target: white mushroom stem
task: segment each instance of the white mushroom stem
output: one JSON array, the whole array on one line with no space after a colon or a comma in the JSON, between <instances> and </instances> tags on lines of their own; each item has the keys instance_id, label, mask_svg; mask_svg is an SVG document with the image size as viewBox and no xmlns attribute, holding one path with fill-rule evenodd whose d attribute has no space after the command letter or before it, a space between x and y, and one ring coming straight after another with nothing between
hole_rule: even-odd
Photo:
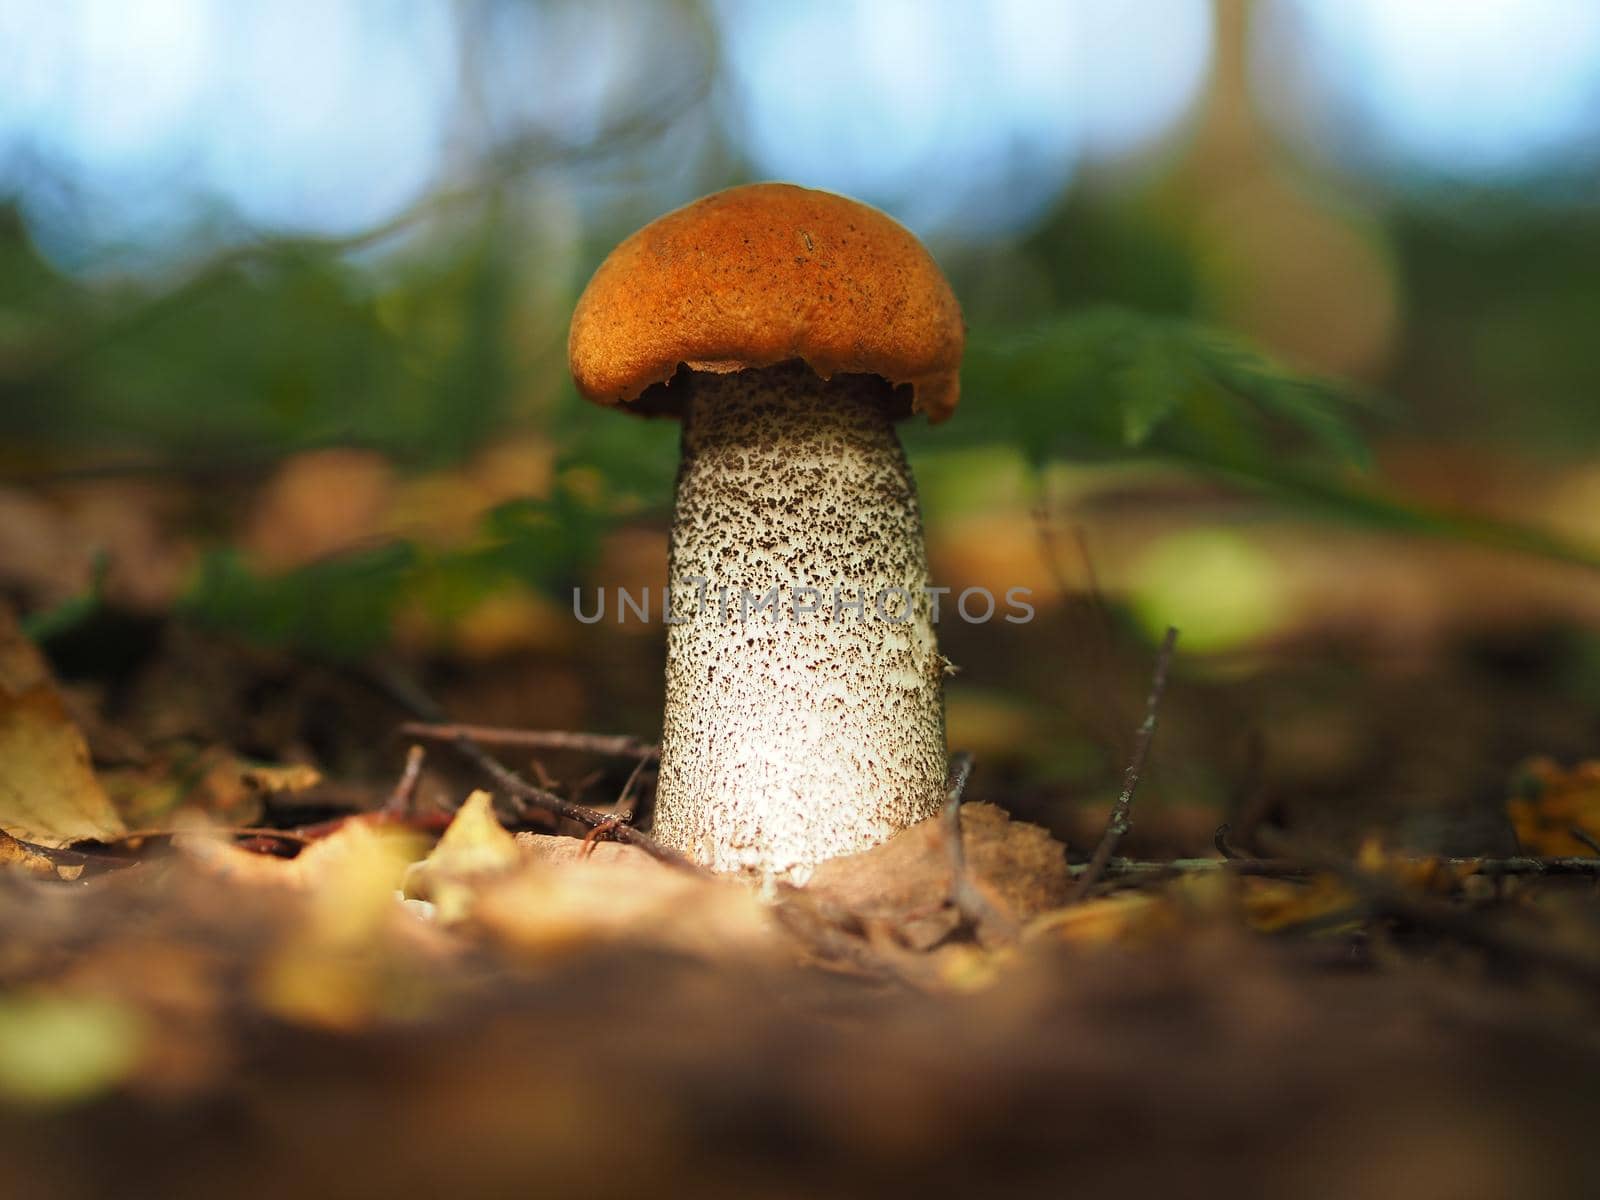
<instances>
[{"instance_id":1,"label":"white mushroom stem","mask_svg":"<svg viewBox=\"0 0 1600 1200\"><path fill-rule=\"evenodd\" d=\"M686 409L669 565L673 615L669 631L663 742L655 820L656 837L714 870L803 883L814 863L871 847L939 810L946 764L942 688L946 664L936 647L918 497L891 419L891 389L877 376L839 376L826 382L799 363L729 374L696 373Z\"/></svg>"}]
</instances>

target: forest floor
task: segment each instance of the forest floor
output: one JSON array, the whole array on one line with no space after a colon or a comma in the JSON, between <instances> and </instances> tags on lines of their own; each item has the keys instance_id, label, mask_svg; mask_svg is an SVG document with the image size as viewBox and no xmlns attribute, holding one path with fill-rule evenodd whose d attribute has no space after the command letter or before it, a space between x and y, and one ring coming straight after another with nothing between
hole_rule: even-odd
<instances>
[{"instance_id":1,"label":"forest floor","mask_svg":"<svg viewBox=\"0 0 1600 1200\"><path fill-rule=\"evenodd\" d=\"M970 781L958 757L946 812L871 853L827 864L806 887L757 891L655 858L646 838L654 747L606 730L445 728L433 694L461 720L502 711L508 671L456 658L356 666L260 648L170 615L108 608L25 635L14 612L0 612L0 923L0 1125L16 1195L596 1194L1041 1193L1101 1189L1186 1195L1422 1197L1593 1195L1600 1151L1600 765L1529 759L1518 776L1434 773L1471 803L1431 811L1424 834L1384 808L1401 789L1388 774L1316 760L1317 788L1240 784L1237 802L1201 811L1154 805L1123 776L1133 833L1107 842L1108 806L1065 806L980 759ZM1403 701L1337 702L1379 732L1385 773L1426 744L1472 735L1484 713L1555 755L1582 741L1559 695L1543 703L1517 670L1444 656ZM1189 752L1216 690L1151 688L1149 652L1122 683ZM1271 711L1272 684L1217 684ZM1144 764L1136 710L1124 729L1135 776Z\"/></svg>"}]
</instances>

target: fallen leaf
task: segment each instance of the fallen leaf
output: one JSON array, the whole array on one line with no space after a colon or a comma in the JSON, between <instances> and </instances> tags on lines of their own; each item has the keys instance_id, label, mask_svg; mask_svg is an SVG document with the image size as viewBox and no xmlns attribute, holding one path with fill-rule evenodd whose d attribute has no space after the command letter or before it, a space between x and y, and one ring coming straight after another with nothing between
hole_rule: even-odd
<instances>
[{"instance_id":1,"label":"fallen leaf","mask_svg":"<svg viewBox=\"0 0 1600 1200\"><path fill-rule=\"evenodd\" d=\"M923 949L947 935L955 917L947 906L951 881L950 859L942 817L933 817L907 829L882 845L861 853L820 863L803 889L813 901L818 899L862 917L896 922L906 944ZM961 825L967 872L973 884L1008 914L1023 920L1066 903L1075 886L1066 864L1065 847L1040 826L1012 820L1005 811L991 804L969 803L961 808Z\"/></svg>"},{"instance_id":2,"label":"fallen leaf","mask_svg":"<svg viewBox=\"0 0 1600 1200\"><path fill-rule=\"evenodd\" d=\"M227 826L250 826L262 816L262 793L279 789L263 786L262 781L275 779L280 771L300 780L310 767L272 767L241 760L223 745L199 749L183 745L166 748L147 763L101 771L102 782L124 822L134 829L170 828L191 812L203 814Z\"/></svg>"},{"instance_id":3,"label":"fallen leaf","mask_svg":"<svg viewBox=\"0 0 1600 1200\"><path fill-rule=\"evenodd\" d=\"M1102 945L1148 942L1173 933L1181 926L1181 916L1173 900L1162 892L1121 892L1043 914L1027 925L1025 939L1047 938L1081 945Z\"/></svg>"},{"instance_id":4,"label":"fallen leaf","mask_svg":"<svg viewBox=\"0 0 1600 1200\"><path fill-rule=\"evenodd\" d=\"M1570 832L1575 829L1593 839L1600 840L1600 761L1590 760L1565 770L1549 758L1539 758L1525 765L1521 773L1524 785L1522 793L1508 801L1507 811L1522 849L1528 854L1552 856L1592 856L1595 849Z\"/></svg>"},{"instance_id":5,"label":"fallen leaf","mask_svg":"<svg viewBox=\"0 0 1600 1200\"><path fill-rule=\"evenodd\" d=\"M1249 878L1241 879L1241 903L1248 925L1260 932L1270 933L1326 920L1350 911L1358 904L1355 894L1332 874L1317 874L1307 881ZM1350 922L1358 922L1359 916L1351 915Z\"/></svg>"},{"instance_id":6,"label":"fallen leaf","mask_svg":"<svg viewBox=\"0 0 1600 1200\"><path fill-rule=\"evenodd\" d=\"M72 722L43 657L22 634L13 613L0 606L0 827L15 837L54 849L82 840L104 840L121 835L126 829L92 770L83 736Z\"/></svg>"},{"instance_id":7,"label":"fallen leaf","mask_svg":"<svg viewBox=\"0 0 1600 1200\"><path fill-rule=\"evenodd\" d=\"M305 764L288 764L240 763L239 777L246 786L264 794L275 795L292 795L308 791L320 785L323 779L321 773L313 767Z\"/></svg>"},{"instance_id":8,"label":"fallen leaf","mask_svg":"<svg viewBox=\"0 0 1600 1200\"><path fill-rule=\"evenodd\" d=\"M482 790L471 793L426 859L411 866L405 874L404 891L407 897L434 902L437 919L451 925L469 915L480 885L487 879L510 870L524 861L524 854L515 837L502 827L494 814L490 794Z\"/></svg>"},{"instance_id":9,"label":"fallen leaf","mask_svg":"<svg viewBox=\"0 0 1600 1200\"><path fill-rule=\"evenodd\" d=\"M333 834L312 844L293 860L277 860L283 881L300 893L303 907L286 940L265 958L255 980L255 996L266 1009L291 1021L335 1029L359 1029L378 1017L411 1015L426 1004L427 981L397 966L428 929L411 918L397 898L399 885L409 865L423 852L422 838L400 826L367 820L349 820Z\"/></svg>"},{"instance_id":10,"label":"fallen leaf","mask_svg":"<svg viewBox=\"0 0 1600 1200\"><path fill-rule=\"evenodd\" d=\"M0 831L0 867L20 871L38 877L48 878L56 876L56 866L50 859L25 845L10 835Z\"/></svg>"},{"instance_id":11,"label":"fallen leaf","mask_svg":"<svg viewBox=\"0 0 1600 1200\"><path fill-rule=\"evenodd\" d=\"M383 456L369 450L333 448L303 452L283 462L261 491L242 541L253 564L269 573L287 571L349 549L383 533L383 514L393 500L395 489L394 469Z\"/></svg>"},{"instance_id":12,"label":"fallen leaf","mask_svg":"<svg viewBox=\"0 0 1600 1200\"><path fill-rule=\"evenodd\" d=\"M1363 840L1356 857L1356 868L1369 875L1378 876L1417 890L1446 893L1454 892L1465 879L1476 872L1477 867L1470 862L1452 864L1437 856L1420 856L1389 852L1377 837L1369 836Z\"/></svg>"},{"instance_id":13,"label":"fallen leaf","mask_svg":"<svg viewBox=\"0 0 1600 1200\"><path fill-rule=\"evenodd\" d=\"M13 996L0 1001L0 1097L16 1105L55 1106L82 1101L105 1092L128 1077L140 1061L144 1033L136 1012L108 998L41 995Z\"/></svg>"},{"instance_id":14,"label":"fallen leaf","mask_svg":"<svg viewBox=\"0 0 1600 1200\"><path fill-rule=\"evenodd\" d=\"M472 916L489 933L515 949L542 958L622 941L715 959L739 952L776 953L786 944L775 937L770 912L751 888L735 881L686 873L662 865L635 847L609 843L597 845L586 859L578 838L523 834L516 839L526 849L528 861L515 871L490 881L480 892Z\"/></svg>"}]
</instances>

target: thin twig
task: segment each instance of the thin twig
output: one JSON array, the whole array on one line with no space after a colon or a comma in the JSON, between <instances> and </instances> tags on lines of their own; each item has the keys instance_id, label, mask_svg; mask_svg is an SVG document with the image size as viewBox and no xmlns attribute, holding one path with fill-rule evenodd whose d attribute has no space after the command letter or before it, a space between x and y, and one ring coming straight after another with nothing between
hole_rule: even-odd
<instances>
[{"instance_id":1,"label":"thin twig","mask_svg":"<svg viewBox=\"0 0 1600 1200\"><path fill-rule=\"evenodd\" d=\"M620 823L615 816L568 801L551 792L528 783L506 767L466 735L459 735L452 744L457 751L481 769L501 787L522 811L538 811L576 822L592 830L603 827L618 841L637 846L661 862L695 874L704 874L703 870L691 861L628 824Z\"/></svg>"},{"instance_id":2,"label":"thin twig","mask_svg":"<svg viewBox=\"0 0 1600 1200\"><path fill-rule=\"evenodd\" d=\"M465 724L449 724L426 722L406 722L397 731L402 737L441 742L454 742L463 735L482 745L502 748L570 751L622 758L636 758L646 762L659 757L659 746L625 735L609 735L572 731L532 730Z\"/></svg>"},{"instance_id":3,"label":"thin twig","mask_svg":"<svg viewBox=\"0 0 1600 1200\"><path fill-rule=\"evenodd\" d=\"M1109 858L1100 877L1103 882L1132 883L1158 882L1187 875L1220 873L1242 876L1300 880L1326 868L1305 858L1280 856L1271 858L1183 858L1165 861ZM1413 865L1434 864L1446 870L1457 871L1488 878L1539 877L1600 878L1600 857L1549 857L1516 856L1504 858L1438 857L1394 857L1394 863ZM1081 880L1093 863L1068 865L1068 872Z\"/></svg>"},{"instance_id":4,"label":"thin twig","mask_svg":"<svg viewBox=\"0 0 1600 1200\"><path fill-rule=\"evenodd\" d=\"M1297 859L1283 858L1183 858L1165 861L1153 860L1139 860L1114 857L1108 859L1099 877L1099 882L1133 885L1162 882L1184 876L1217 873L1241 876L1283 879L1303 879L1315 873L1315 868ZM1068 864L1067 871L1081 882L1093 865L1092 863Z\"/></svg>"},{"instance_id":5,"label":"thin twig","mask_svg":"<svg viewBox=\"0 0 1600 1200\"><path fill-rule=\"evenodd\" d=\"M1579 842L1600 858L1600 842L1579 827L1574 826L1569 829L1569 835Z\"/></svg>"},{"instance_id":6,"label":"thin twig","mask_svg":"<svg viewBox=\"0 0 1600 1200\"><path fill-rule=\"evenodd\" d=\"M499 784L521 813L536 811L575 821L592 830L613 821L613 816L568 801L547 790L528 783L506 767L467 734L458 732L450 745ZM438 704L413 682L393 670L376 667L362 673L364 677L420 721L438 725L447 724L443 711ZM622 824L612 831L617 840L636 846L663 863L697 875L705 874L704 869L630 825Z\"/></svg>"},{"instance_id":7,"label":"thin twig","mask_svg":"<svg viewBox=\"0 0 1600 1200\"><path fill-rule=\"evenodd\" d=\"M413 811L415 796L426 752L422 746L413 744L408 750L405 766L393 791L382 809L387 814L398 816L407 816Z\"/></svg>"},{"instance_id":8,"label":"thin twig","mask_svg":"<svg viewBox=\"0 0 1600 1200\"><path fill-rule=\"evenodd\" d=\"M634 790L649 760L641 757L629 775L613 807L613 813L625 821L631 821L637 807L638 797Z\"/></svg>"},{"instance_id":9,"label":"thin twig","mask_svg":"<svg viewBox=\"0 0 1600 1200\"><path fill-rule=\"evenodd\" d=\"M959 752L952 757L947 778L946 802L942 819L950 868L949 903L955 908L963 923L981 942L1000 943L1014 941L1020 929L1013 917L994 903L977 884L968 871L960 815L964 791L972 770L973 756L965 752Z\"/></svg>"},{"instance_id":10,"label":"thin twig","mask_svg":"<svg viewBox=\"0 0 1600 1200\"><path fill-rule=\"evenodd\" d=\"M970 752L959 751L951 756L947 772L946 791L946 812L951 806L960 807L974 764L974 757Z\"/></svg>"},{"instance_id":11,"label":"thin twig","mask_svg":"<svg viewBox=\"0 0 1600 1200\"><path fill-rule=\"evenodd\" d=\"M1133 756L1126 771L1123 788L1114 806L1104 834L1086 870L1080 878L1073 901L1082 902L1102 875L1122 839L1132 826L1131 812L1133 799L1146 762L1156 726L1158 712L1165 690L1178 631L1169 625L1158 654L1150 691L1147 698L1145 718L1137 733Z\"/></svg>"},{"instance_id":12,"label":"thin twig","mask_svg":"<svg viewBox=\"0 0 1600 1200\"><path fill-rule=\"evenodd\" d=\"M1590 987L1600 985L1600 961L1550 938L1542 929L1498 924L1486 921L1471 910L1424 894L1390 876L1365 870L1357 864L1279 836L1272 837L1279 853L1293 853L1318 869L1333 874L1362 899L1370 916L1390 919L1478 949L1503 960L1566 974L1581 979ZM1498 860L1444 859L1445 863L1469 862L1481 868L1495 863L1504 874L1600 873L1600 858L1554 859L1515 858Z\"/></svg>"}]
</instances>

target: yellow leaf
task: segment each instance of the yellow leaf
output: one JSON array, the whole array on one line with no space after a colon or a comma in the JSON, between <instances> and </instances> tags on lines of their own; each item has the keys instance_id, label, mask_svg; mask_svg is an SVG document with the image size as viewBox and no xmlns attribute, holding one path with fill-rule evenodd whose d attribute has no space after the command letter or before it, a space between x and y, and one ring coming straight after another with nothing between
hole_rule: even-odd
<instances>
[{"instance_id":1,"label":"yellow leaf","mask_svg":"<svg viewBox=\"0 0 1600 1200\"><path fill-rule=\"evenodd\" d=\"M436 904L438 919L449 925L469 915L481 881L517 867L525 858L514 836L502 828L494 814L490 794L482 790L473 792L454 817L442 837L424 861L413 865L405 875L405 895L428 900Z\"/></svg>"},{"instance_id":2,"label":"yellow leaf","mask_svg":"<svg viewBox=\"0 0 1600 1200\"><path fill-rule=\"evenodd\" d=\"M290 884L305 892L306 909L289 937L265 959L254 983L257 997L268 1009L288 1019L332 1028L353 1029L397 1007L404 998L393 992L399 930L417 925L405 915L396 893L408 865L422 852L423 839L401 826L353 819L282 866Z\"/></svg>"},{"instance_id":3,"label":"yellow leaf","mask_svg":"<svg viewBox=\"0 0 1600 1200\"><path fill-rule=\"evenodd\" d=\"M1468 863L1451 864L1434 855L1421 857L1395 854L1386 851L1376 837L1369 836L1363 841L1356 858L1356 866L1367 874L1385 877L1408 887L1426 891L1451 892L1468 876L1475 872L1476 867Z\"/></svg>"},{"instance_id":4,"label":"yellow leaf","mask_svg":"<svg viewBox=\"0 0 1600 1200\"><path fill-rule=\"evenodd\" d=\"M314 915L331 932L345 930L357 938L382 912L395 906L395 894L409 865L421 855L426 842L421 835L397 825L355 817L344 822L335 832L310 844L292 860L238 848L222 834L204 829L175 836L173 846L193 863L234 884L284 887L310 894Z\"/></svg>"},{"instance_id":5,"label":"yellow leaf","mask_svg":"<svg viewBox=\"0 0 1600 1200\"><path fill-rule=\"evenodd\" d=\"M19 1104L53 1106L84 1100L106 1091L129 1076L140 1058L145 1034L137 1014L120 1004L101 998L36 995L0 999L0 1098Z\"/></svg>"},{"instance_id":6,"label":"yellow leaf","mask_svg":"<svg viewBox=\"0 0 1600 1200\"><path fill-rule=\"evenodd\" d=\"M1241 878L1242 905L1248 924L1259 932L1273 932L1322 920L1352 909L1356 903L1355 895L1333 875L1319 874L1304 882L1259 878Z\"/></svg>"},{"instance_id":7,"label":"yellow leaf","mask_svg":"<svg viewBox=\"0 0 1600 1200\"><path fill-rule=\"evenodd\" d=\"M0 608L0 827L15 837L49 847L61 847L80 840L104 840L121 835L126 828L93 774L83 736L69 716L40 653L22 634L11 612Z\"/></svg>"},{"instance_id":8,"label":"yellow leaf","mask_svg":"<svg viewBox=\"0 0 1600 1200\"><path fill-rule=\"evenodd\" d=\"M1523 850L1529 854L1551 856L1591 856L1595 851L1571 833L1574 828L1594 839L1600 839L1600 761L1586 761L1566 771L1552 760L1541 758L1526 765L1523 774L1528 786L1526 793L1508 801L1507 811Z\"/></svg>"},{"instance_id":9,"label":"yellow leaf","mask_svg":"<svg viewBox=\"0 0 1600 1200\"><path fill-rule=\"evenodd\" d=\"M1026 936L1030 938L1044 936L1074 944L1097 945L1130 942L1148 942L1173 931L1180 925L1180 918L1171 899L1157 892L1124 892L1042 914L1029 924Z\"/></svg>"}]
</instances>

